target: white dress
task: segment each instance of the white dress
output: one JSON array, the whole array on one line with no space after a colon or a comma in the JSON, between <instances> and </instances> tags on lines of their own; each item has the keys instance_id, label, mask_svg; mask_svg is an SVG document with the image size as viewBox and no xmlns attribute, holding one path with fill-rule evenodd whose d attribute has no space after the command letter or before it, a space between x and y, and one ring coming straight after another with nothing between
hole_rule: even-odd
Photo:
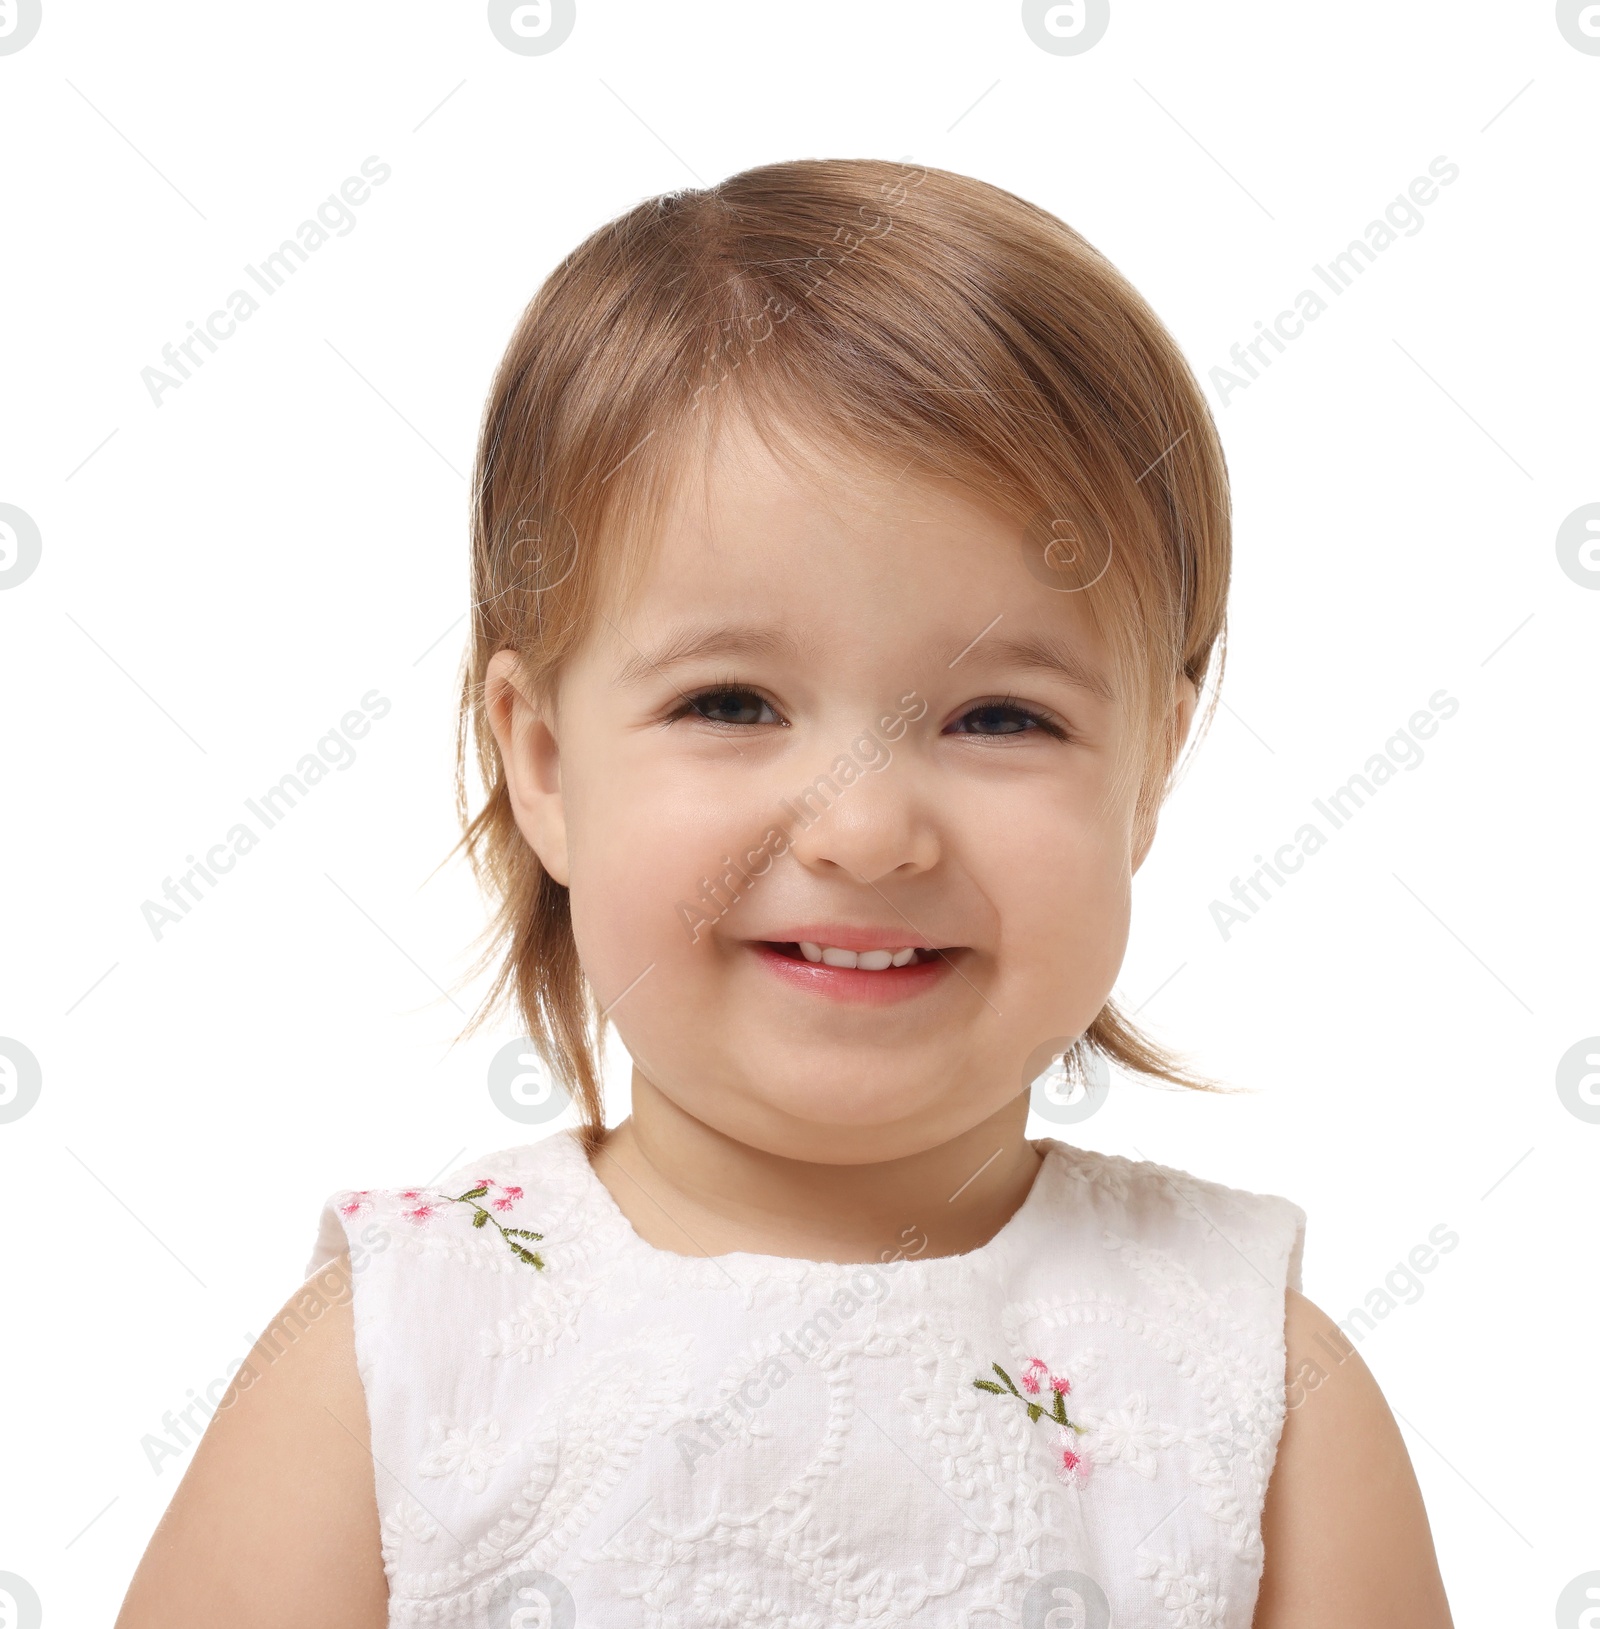
<instances>
[{"instance_id":1,"label":"white dress","mask_svg":"<svg viewBox=\"0 0 1600 1629\"><path fill-rule=\"evenodd\" d=\"M515 1629L948 1629L1249 1629L1262 1568L1260 1517L1285 1411L1284 1289L1299 1286L1305 1213L1286 1199L1227 1188L1166 1167L1039 1141L1045 1159L1024 1204L989 1242L963 1256L920 1258L913 1226L900 1259L852 1266L743 1253L693 1259L651 1247L629 1225L569 1131L481 1158L430 1189L343 1191L327 1200L310 1272L351 1250L355 1347L370 1417L390 1624Z\"/></svg>"}]
</instances>

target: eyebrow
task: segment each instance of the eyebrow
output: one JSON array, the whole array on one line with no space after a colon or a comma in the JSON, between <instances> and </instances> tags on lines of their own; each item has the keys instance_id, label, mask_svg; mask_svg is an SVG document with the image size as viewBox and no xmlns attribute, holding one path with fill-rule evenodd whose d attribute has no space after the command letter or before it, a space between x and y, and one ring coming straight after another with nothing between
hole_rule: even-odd
<instances>
[{"instance_id":1,"label":"eyebrow","mask_svg":"<svg viewBox=\"0 0 1600 1629\"><path fill-rule=\"evenodd\" d=\"M778 655L797 657L801 654L797 641L785 630L750 626L722 625L678 630L652 650L635 648L618 670L616 683L627 688L663 675L670 667L709 658L742 658ZM1108 703L1116 698L1106 679L1069 646L1047 635L1018 635L980 640L979 647L990 660L1022 669L1049 672Z\"/></svg>"},{"instance_id":2,"label":"eyebrow","mask_svg":"<svg viewBox=\"0 0 1600 1629\"><path fill-rule=\"evenodd\" d=\"M676 665L709 658L731 658L798 654L797 642L782 629L732 626L681 629L652 650L634 649L634 653L619 667L616 683L625 687L642 683Z\"/></svg>"},{"instance_id":3,"label":"eyebrow","mask_svg":"<svg viewBox=\"0 0 1600 1629\"><path fill-rule=\"evenodd\" d=\"M1047 635L1017 635L1007 637L981 640L976 648L991 660L1022 669L1052 673L1108 703L1116 700L1108 681L1069 646Z\"/></svg>"}]
</instances>

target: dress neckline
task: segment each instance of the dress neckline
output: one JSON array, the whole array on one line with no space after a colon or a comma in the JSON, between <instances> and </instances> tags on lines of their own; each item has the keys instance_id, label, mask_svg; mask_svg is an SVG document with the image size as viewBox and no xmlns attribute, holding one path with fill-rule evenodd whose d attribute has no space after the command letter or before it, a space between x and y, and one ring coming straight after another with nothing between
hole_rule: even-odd
<instances>
[{"instance_id":1,"label":"dress neckline","mask_svg":"<svg viewBox=\"0 0 1600 1629\"><path fill-rule=\"evenodd\" d=\"M1059 1180L1058 1161L1064 1146L1052 1138L1028 1139L1042 1157L1032 1183L1019 1205L988 1240L966 1252L929 1257L913 1256L881 1258L876 1261L833 1262L807 1257L736 1251L707 1255L689 1255L652 1245L637 1232L591 1164L577 1130L569 1128L550 1138L552 1156L568 1176L582 1218L580 1225L593 1236L599 1236L644 1263L662 1268L705 1268L720 1264L725 1272L736 1266L756 1275L788 1276L818 1274L844 1277L868 1268L891 1267L920 1279L982 1267L1008 1253L1038 1213L1044 1209Z\"/></svg>"}]
</instances>

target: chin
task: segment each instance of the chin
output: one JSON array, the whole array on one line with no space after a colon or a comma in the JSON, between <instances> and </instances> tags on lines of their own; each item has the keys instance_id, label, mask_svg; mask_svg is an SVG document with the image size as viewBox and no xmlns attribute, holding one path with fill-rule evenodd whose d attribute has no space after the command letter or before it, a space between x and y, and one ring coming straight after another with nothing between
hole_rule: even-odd
<instances>
[{"instance_id":1,"label":"chin","mask_svg":"<svg viewBox=\"0 0 1600 1629\"><path fill-rule=\"evenodd\" d=\"M926 1079L897 1086L880 1079L836 1081L826 1090L819 1090L814 1078L775 1083L769 1075L758 1085L735 1087L726 1101L735 1111L726 1133L779 1156L841 1164L875 1163L916 1154L967 1128L973 1110L929 1095Z\"/></svg>"}]
</instances>

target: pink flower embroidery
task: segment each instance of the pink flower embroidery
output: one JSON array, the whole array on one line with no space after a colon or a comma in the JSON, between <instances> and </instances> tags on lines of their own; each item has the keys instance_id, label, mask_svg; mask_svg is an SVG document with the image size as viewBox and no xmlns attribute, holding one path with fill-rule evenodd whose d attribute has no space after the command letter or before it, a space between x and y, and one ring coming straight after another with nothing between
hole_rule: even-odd
<instances>
[{"instance_id":1,"label":"pink flower embroidery","mask_svg":"<svg viewBox=\"0 0 1600 1629\"><path fill-rule=\"evenodd\" d=\"M1040 1358L1029 1358L1021 1373L1021 1391L1001 1364L992 1363L990 1367L1001 1383L984 1378L973 1380L976 1388L1000 1397L1011 1396L1024 1405L1030 1423L1047 1419L1057 1427L1057 1447L1054 1458L1057 1475L1063 1483L1082 1487L1088 1476L1091 1462L1076 1450L1075 1439L1084 1429L1070 1420L1066 1412L1066 1397L1072 1388L1067 1377L1054 1375ZM1051 1399L1049 1403L1031 1400L1043 1396L1047 1387Z\"/></svg>"},{"instance_id":2,"label":"pink flower embroidery","mask_svg":"<svg viewBox=\"0 0 1600 1629\"><path fill-rule=\"evenodd\" d=\"M418 1226L443 1210L440 1201L467 1204L473 1211L472 1226L479 1229L491 1223L498 1230L504 1242L519 1260L542 1271L545 1265L539 1254L520 1241L539 1242L543 1234L527 1228L507 1227L490 1214L490 1210L480 1203L495 1184L487 1179L482 1179L461 1195L437 1194L401 1213ZM500 1212L511 1210L522 1195L521 1187L504 1187L501 1197L489 1200L489 1206ZM402 1190L400 1198L416 1200L422 1199L423 1190Z\"/></svg>"},{"instance_id":3,"label":"pink flower embroidery","mask_svg":"<svg viewBox=\"0 0 1600 1629\"><path fill-rule=\"evenodd\" d=\"M1057 1456L1057 1476L1065 1484L1081 1486L1087 1481L1092 1463L1082 1456L1071 1445L1072 1439L1067 1426L1061 1426L1059 1434Z\"/></svg>"}]
</instances>

